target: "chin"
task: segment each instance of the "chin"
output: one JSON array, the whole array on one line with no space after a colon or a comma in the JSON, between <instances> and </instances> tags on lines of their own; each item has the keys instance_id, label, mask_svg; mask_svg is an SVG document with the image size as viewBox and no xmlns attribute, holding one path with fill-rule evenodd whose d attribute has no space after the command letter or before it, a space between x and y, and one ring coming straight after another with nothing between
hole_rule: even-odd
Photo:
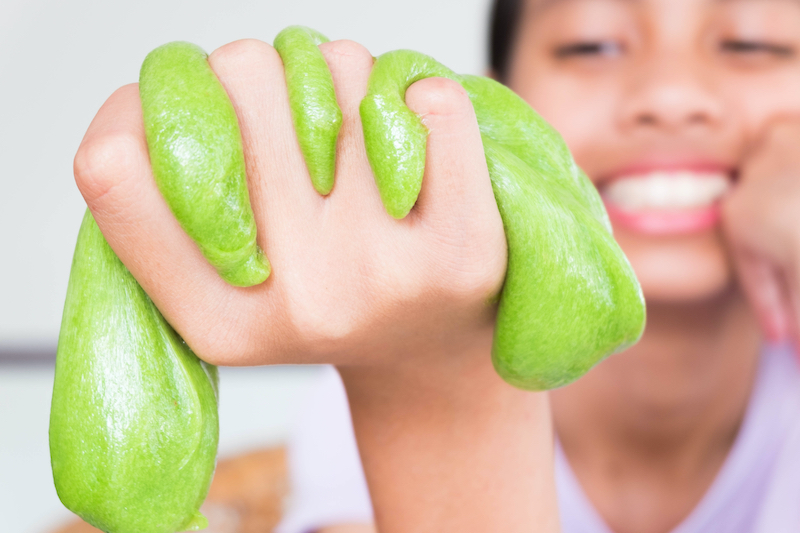
<instances>
[{"instance_id":1,"label":"chin","mask_svg":"<svg viewBox=\"0 0 800 533\"><path fill-rule=\"evenodd\" d=\"M719 296L729 289L734 279L734 275L731 264L718 232L714 230L688 235L655 237L639 235L615 229L615 237L629 260L642 287L643 293L648 304L668 303L672 304L702 302Z\"/></svg>"}]
</instances>

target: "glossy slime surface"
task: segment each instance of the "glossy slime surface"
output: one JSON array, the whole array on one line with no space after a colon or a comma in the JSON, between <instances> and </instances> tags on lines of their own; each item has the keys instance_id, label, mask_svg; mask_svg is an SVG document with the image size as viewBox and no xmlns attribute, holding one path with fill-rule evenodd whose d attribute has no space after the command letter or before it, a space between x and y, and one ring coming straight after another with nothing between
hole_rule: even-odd
<instances>
[{"instance_id":1,"label":"glossy slime surface","mask_svg":"<svg viewBox=\"0 0 800 533\"><path fill-rule=\"evenodd\" d=\"M337 103L332 77L318 45L328 41L326 37L312 29L293 25L279 33L274 42L274 46L282 58L290 101L293 103L291 110L296 133L315 190L324 196L333 189L334 179L336 144L342 121L342 113Z\"/></svg>"},{"instance_id":2,"label":"glossy slime surface","mask_svg":"<svg viewBox=\"0 0 800 533\"><path fill-rule=\"evenodd\" d=\"M102 531L117 533L168 533L206 528L207 522L198 511L209 489L214 468L218 436L217 391L217 369L200 361L170 326L106 242L88 209L81 226L73 262L59 340L49 431L51 460L57 494L65 506Z\"/></svg>"},{"instance_id":3,"label":"glossy slime surface","mask_svg":"<svg viewBox=\"0 0 800 533\"><path fill-rule=\"evenodd\" d=\"M595 188L575 164L560 135L511 90L487 78L457 75L428 56L410 51L396 51L377 57L360 110L368 156L385 209L395 218L404 218L416 203L424 172L428 130L404 102L405 91L414 81L433 76L451 78L464 86L475 108L493 188L508 243L508 267L500 299L492 356L496 371L511 384L530 391L554 388L574 381L602 359L633 344L642 333L645 317L643 297L631 267L612 237L607 217ZM88 211L78 237L60 333L50 426L51 457L56 488L63 503L93 525L111 533L169 533L206 527L198 510L208 490L214 466L218 433L216 368L201 362L168 324L105 241ZM157 184L179 222L223 279L235 286L260 284L269 274L269 264L255 242L256 230L248 194L238 121L226 93L208 65L204 51L191 44L176 41L149 53L141 69L140 89L150 158ZM294 25L279 34L274 45L284 61L291 110L298 139L314 187L323 196L333 189L336 143L342 120L328 66L317 46L327 40L316 31Z\"/></svg>"},{"instance_id":4,"label":"glossy slime surface","mask_svg":"<svg viewBox=\"0 0 800 533\"><path fill-rule=\"evenodd\" d=\"M183 228L198 245L204 255L224 280L233 285L250 286L263 282L270 274L269 264L256 243L256 226L249 200L241 136L235 111L225 91L208 64L205 52L192 43L174 42L155 49L146 58L141 68L139 84L145 128L153 173L160 191Z\"/></svg>"}]
</instances>

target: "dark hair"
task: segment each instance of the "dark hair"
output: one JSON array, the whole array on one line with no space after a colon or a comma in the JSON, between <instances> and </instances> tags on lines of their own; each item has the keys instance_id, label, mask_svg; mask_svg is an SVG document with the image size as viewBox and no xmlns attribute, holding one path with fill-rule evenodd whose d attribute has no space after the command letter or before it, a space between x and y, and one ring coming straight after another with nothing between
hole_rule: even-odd
<instances>
[{"instance_id":1,"label":"dark hair","mask_svg":"<svg viewBox=\"0 0 800 533\"><path fill-rule=\"evenodd\" d=\"M489 55L491 67L499 82L505 82L507 77L510 58L515 40L523 5L523 0L495 0L491 13L489 42L490 46Z\"/></svg>"}]
</instances>

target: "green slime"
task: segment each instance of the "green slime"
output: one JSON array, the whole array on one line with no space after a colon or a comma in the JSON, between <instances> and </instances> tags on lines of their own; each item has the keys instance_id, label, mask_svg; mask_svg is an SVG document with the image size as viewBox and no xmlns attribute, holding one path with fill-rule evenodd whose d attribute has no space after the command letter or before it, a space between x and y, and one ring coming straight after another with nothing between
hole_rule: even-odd
<instances>
[{"instance_id":1,"label":"green slime","mask_svg":"<svg viewBox=\"0 0 800 533\"><path fill-rule=\"evenodd\" d=\"M635 343L644 329L645 311L642 293L630 265L616 243L598 193L574 161L561 136L511 90L487 78L457 75L428 56L410 51L394 51L376 58L360 110L368 158L385 208L395 218L404 218L417 202L425 166L428 129L405 104L405 92L412 83L427 77L445 77L459 82L468 93L476 113L493 189L508 243L507 275L500 296L492 358L496 370L507 382L527 390L552 389L574 381L602 359ZM56 489L63 503L90 523L109 533L173 533L207 526L199 508L208 491L213 471L218 437L216 368L200 361L167 322L112 251L88 211L78 236L59 340L50 425L51 458ZM176 218L224 280L235 286L251 286L266 280L270 265L256 244L256 228L249 200L238 121L227 94L208 65L206 53L194 45L176 41L149 53L141 69L140 88L149 153L156 182ZM284 63L290 105L299 143L315 190L324 195L333 189L336 145L342 118L329 69L317 45L328 40L316 31L294 25L279 34L274 44Z\"/></svg>"},{"instance_id":2,"label":"green slime","mask_svg":"<svg viewBox=\"0 0 800 533\"><path fill-rule=\"evenodd\" d=\"M141 68L139 85L145 129L153 174L160 191L183 228L226 282L238 286L253 286L266 280L270 272L269 264L256 243L256 226L249 198L241 136L236 114L226 92L208 64L206 52L191 43L173 42L154 49L146 58Z\"/></svg>"},{"instance_id":3,"label":"green slime","mask_svg":"<svg viewBox=\"0 0 800 533\"><path fill-rule=\"evenodd\" d=\"M115 533L171 533L205 528L208 522L197 512L208 492L214 468L218 437L217 368L200 361L171 327L106 242L88 209L80 230L71 271L58 348L49 433L52 469L58 495L65 506L99 529Z\"/></svg>"},{"instance_id":4,"label":"green slime","mask_svg":"<svg viewBox=\"0 0 800 533\"><path fill-rule=\"evenodd\" d=\"M318 45L328 41L326 37L312 29L299 26L292 26L279 33L274 42L274 46L282 58L290 101L302 103L291 107L294 126L300 147L314 187L321 195L327 195L332 190L334 182L336 143L342 123L342 113L337 103L333 79Z\"/></svg>"}]
</instances>

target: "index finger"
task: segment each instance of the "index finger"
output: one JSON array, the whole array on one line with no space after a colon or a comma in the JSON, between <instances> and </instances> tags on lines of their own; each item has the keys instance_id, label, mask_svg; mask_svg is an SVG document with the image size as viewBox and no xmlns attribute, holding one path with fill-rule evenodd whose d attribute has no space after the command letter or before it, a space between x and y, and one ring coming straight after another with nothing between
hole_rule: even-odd
<instances>
[{"instance_id":1,"label":"index finger","mask_svg":"<svg viewBox=\"0 0 800 533\"><path fill-rule=\"evenodd\" d=\"M213 312L234 297L235 291L220 278L192 240L182 229L170 210L156 185L152 174L145 136L138 84L130 84L119 89L104 103L92 122L76 154L74 168L76 182L108 243L174 328L184 336L199 324L214 328ZM203 346L191 346L199 354L204 354Z\"/></svg>"}]
</instances>

